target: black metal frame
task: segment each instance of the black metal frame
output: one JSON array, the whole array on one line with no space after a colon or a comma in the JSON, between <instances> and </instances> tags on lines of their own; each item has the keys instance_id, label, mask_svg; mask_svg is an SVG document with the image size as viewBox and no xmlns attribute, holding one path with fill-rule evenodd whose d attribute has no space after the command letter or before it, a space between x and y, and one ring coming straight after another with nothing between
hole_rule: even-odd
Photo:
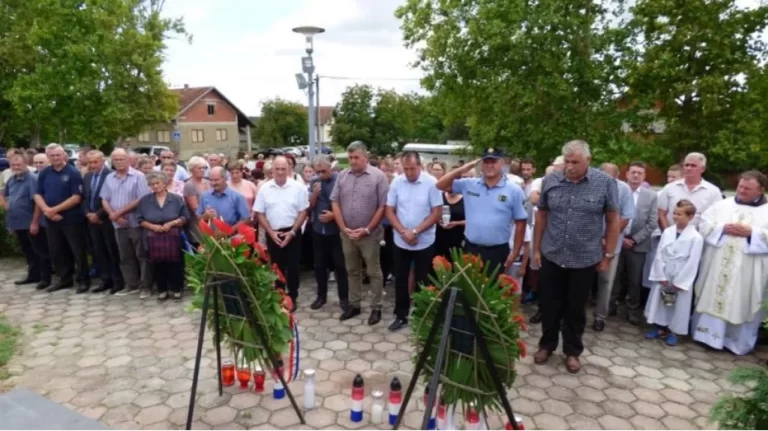
<instances>
[{"instance_id":1,"label":"black metal frame","mask_svg":"<svg viewBox=\"0 0 768 431\"><path fill-rule=\"evenodd\" d=\"M219 276L206 283L204 287L204 294L200 327L196 352L194 371L186 426L186 430L191 430L199 376L209 303L210 296L213 296L214 324L214 342L216 350L218 383L219 395L223 396L223 388L221 372L221 340L219 323L220 313L227 314L247 321L253 332L257 334L263 346L266 346L268 341L265 335L255 320L251 308L246 305L250 303L239 286L233 287L232 283L240 284L236 278ZM276 373L281 382L301 424L306 424L304 417L282 373ZM278 368L278 360L270 354L269 358L274 370ZM219 306L219 298L221 294L226 312L222 311Z\"/></svg>"},{"instance_id":2,"label":"black metal frame","mask_svg":"<svg viewBox=\"0 0 768 431\"><path fill-rule=\"evenodd\" d=\"M458 288L453 287L447 300L443 299L438 310L436 322L443 321L437 355L433 373L428 386L429 392L422 424L420 429L426 430L437 398L437 390L441 374L436 370L442 370L447 350L449 336L453 336L454 312L457 305L457 301L461 303L469 328L469 332L474 336L482 356L489 368L496 390L509 421L514 430L518 430L518 425L491 355L485 338L480 330L473 314L471 306L466 298ZM424 347L420 354L402 403L393 430L398 429L404 416L409 401L415 388L419 375L423 369L436 337L440 324L434 324L431 328Z\"/></svg>"}]
</instances>

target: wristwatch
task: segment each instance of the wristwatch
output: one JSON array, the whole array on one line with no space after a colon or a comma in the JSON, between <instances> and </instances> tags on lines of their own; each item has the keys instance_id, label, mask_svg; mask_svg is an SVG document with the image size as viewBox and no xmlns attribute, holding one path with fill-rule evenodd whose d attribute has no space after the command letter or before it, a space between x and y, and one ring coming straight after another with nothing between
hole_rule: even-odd
<instances>
[{"instance_id":1,"label":"wristwatch","mask_svg":"<svg viewBox=\"0 0 768 431\"><path fill-rule=\"evenodd\" d=\"M366 235L370 235L371 233L371 231L366 227L364 231L365 231Z\"/></svg>"},{"instance_id":2,"label":"wristwatch","mask_svg":"<svg viewBox=\"0 0 768 431\"><path fill-rule=\"evenodd\" d=\"M604 253L604 257L608 259L611 259L615 257L615 254L613 253Z\"/></svg>"},{"instance_id":3,"label":"wristwatch","mask_svg":"<svg viewBox=\"0 0 768 431\"><path fill-rule=\"evenodd\" d=\"M418 236L419 234L419 232L415 229L413 229L412 232L415 236Z\"/></svg>"}]
</instances>

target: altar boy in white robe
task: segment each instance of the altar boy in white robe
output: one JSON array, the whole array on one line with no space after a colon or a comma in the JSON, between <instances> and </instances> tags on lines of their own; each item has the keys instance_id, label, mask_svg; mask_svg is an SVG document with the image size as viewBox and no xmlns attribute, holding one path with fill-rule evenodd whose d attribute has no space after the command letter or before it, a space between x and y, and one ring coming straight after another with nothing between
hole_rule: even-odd
<instances>
[{"instance_id":1,"label":"altar boy in white robe","mask_svg":"<svg viewBox=\"0 0 768 431\"><path fill-rule=\"evenodd\" d=\"M738 355L745 355L754 349L763 315L761 308L768 283L768 206L765 195L768 179L764 174L756 171L748 171L741 175L735 196L714 204L703 214L699 229L705 240L705 246L699 276L695 286L696 298L695 312L692 318L693 339L716 349L725 348Z\"/></svg>"},{"instance_id":2,"label":"altar boy in white robe","mask_svg":"<svg viewBox=\"0 0 768 431\"><path fill-rule=\"evenodd\" d=\"M680 200L673 211L674 225L667 227L662 233L649 277L653 284L645 309L645 315L648 322L657 326L645 336L649 339L663 339L668 346L677 345L677 336L688 334L691 305L693 299L692 292L702 254L704 240L691 222L696 213L696 208L693 203L687 200Z\"/></svg>"}]
</instances>

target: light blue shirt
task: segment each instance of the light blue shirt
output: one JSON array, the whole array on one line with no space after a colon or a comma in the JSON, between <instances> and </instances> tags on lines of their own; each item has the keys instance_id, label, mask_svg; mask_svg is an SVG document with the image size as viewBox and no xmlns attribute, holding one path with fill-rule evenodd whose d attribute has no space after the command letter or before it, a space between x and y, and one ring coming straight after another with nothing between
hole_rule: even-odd
<instances>
[{"instance_id":1,"label":"light blue shirt","mask_svg":"<svg viewBox=\"0 0 768 431\"><path fill-rule=\"evenodd\" d=\"M405 175L400 175L393 180L388 192L386 205L393 208L399 221L405 228L410 230L415 228L429 216L433 208L443 206L442 194L436 187L436 179L422 171L417 180L413 182L409 181ZM394 235L394 242L397 247L408 250L421 250L427 248L435 242L436 226L434 225L419 234L415 245L407 244L399 234Z\"/></svg>"},{"instance_id":2,"label":"light blue shirt","mask_svg":"<svg viewBox=\"0 0 768 431\"><path fill-rule=\"evenodd\" d=\"M248 219L250 214L243 196L231 188L227 187L223 192L219 193L213 190L207 191L201 195L199 204L197 210L197 215L201 216L209 206L216 211L216 216L221 218L223 221L231 226L242 220Z\"/></svg>"},{"instance_id":3,"label":"light blue shirt","mask_svg":"<svg viewBox=\"0 0 768 431\"><path fill-rule=\"evenodd\" d=\"M630 225L635 215L635 207L633 193L629 185L621 180L616 180L618 189L620 219L625 220L629 220ZM619 238L614 253L617 254L621 252L623 241L623 236L622 232L619 232ZM605 226L604 224L603 233L605 230Z\"/></svg>"},{"instance_id":4,"label":"light blue shirt","mask_svg":"<svg viewBox=\"0 0 768 431\"><path fill-rule=\"evenodd\" d=\"M488 246L506 245L512 234L512 226L515 221L528 220L528 215L524 205L525 195L521 187L508 180L506 176L502 174L502 179L494 187L488 187L484 178L468 178L455 180L452 185L452 192L463 195L466 222L465 235L467 240L477 245Z\"/></svg>"}]
</instances>

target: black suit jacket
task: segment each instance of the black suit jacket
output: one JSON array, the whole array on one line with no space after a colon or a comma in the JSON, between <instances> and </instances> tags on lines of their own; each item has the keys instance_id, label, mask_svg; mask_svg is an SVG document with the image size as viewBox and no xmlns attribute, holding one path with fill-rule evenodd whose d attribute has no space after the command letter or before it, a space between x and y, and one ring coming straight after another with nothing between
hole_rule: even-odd
<instances>
[{"instance_id":1,"label":"black suit jacket","mask_svg":"<svg viewBox=\"0 0 768 431\"><path fill-rule=\"evenodd\" d=\"M109 217L102 205L102 199L99 197L104 183L107 176L113 171L105 167L98 179L98 183L95 189L90 188L94 173L88 172L83 179L84 184L83 197L81 203L83 210L86 214L90 212L90 205L92 194L93 192L95 199L94 203L96 208L96 213L101 220L105 221L109 219Z\"/></svg>"}]
</instances>

